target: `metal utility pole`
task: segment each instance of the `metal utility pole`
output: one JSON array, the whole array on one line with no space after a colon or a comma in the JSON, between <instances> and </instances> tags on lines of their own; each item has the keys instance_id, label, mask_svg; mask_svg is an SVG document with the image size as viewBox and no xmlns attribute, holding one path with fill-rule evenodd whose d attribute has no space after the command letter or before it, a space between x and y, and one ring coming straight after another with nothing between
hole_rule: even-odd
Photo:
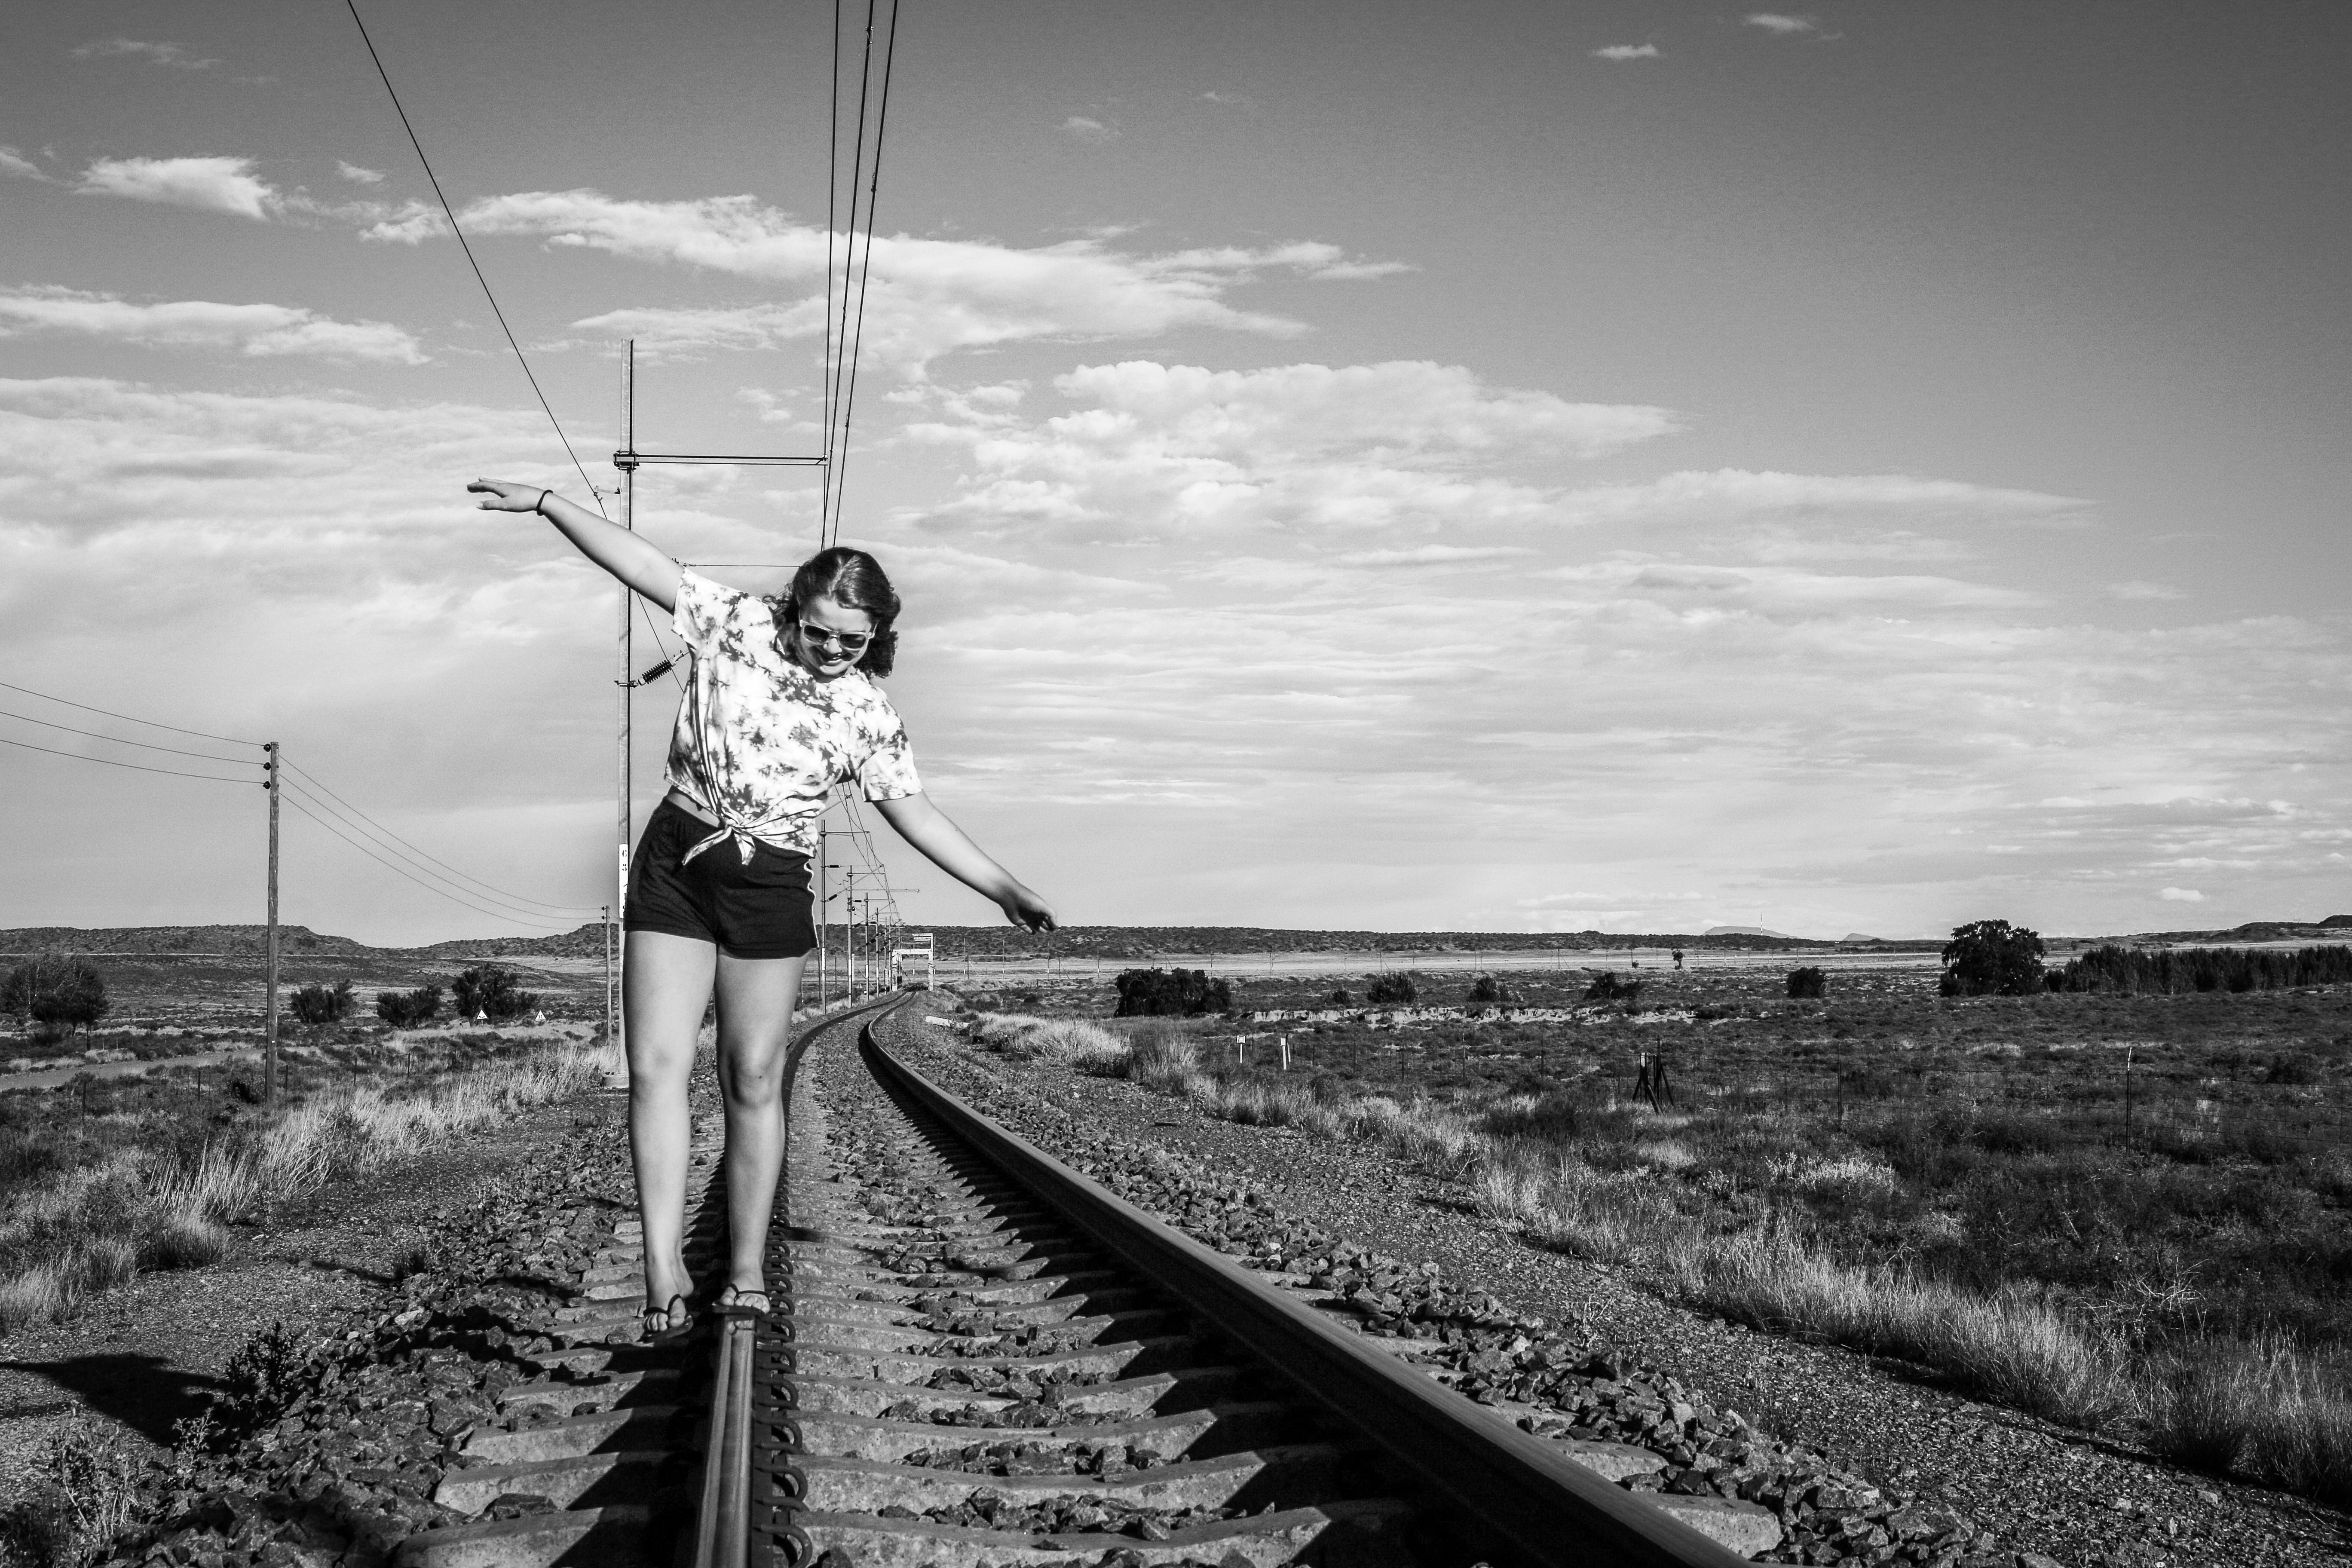
<instances>
[{"instance_id":1,"label":"metal utility pole","mask_svg":"<svg viewBox=\"0 0 2352 1568\"><path fill-rule=\"evenodd\" d=\"M612 906L608 904L601 910L604 941L606 1039L608 1043L614 1041L617 1012L614 988L614 928L612 919Z\"/></svg>"},{"instance_id":2,"label":"metal utility pole","mask_svg":"<svg viewBox=\"0 0 2352 1568\"><path fill-rule=\"evenodd\" d=\"M278 1072L278 1023L279 952L278 918L280 783L278 742L265 743L268 802L267 972L264 1104L275 1107Z\"/></svg>"},{"instance_id":3,"label":"metal utility pole","mask_svg":"<svg viewBox=\"0 0 2352 1568\"><path fill-rule=\"evenodd\" d=\"M629 873L631 816L633 688L632 589L625 584L618 588L618 687L616 879L611 910L614 920L625 919ZM622 365L621 445L613 460L621 476L620 526L634 531L634 476L637 464L634 450L634 339L625 344ZM624 1026L621 1010L613 1005L610 965L608 961L608 1038L619 1045Z\"/></svg>"}]
</instances>

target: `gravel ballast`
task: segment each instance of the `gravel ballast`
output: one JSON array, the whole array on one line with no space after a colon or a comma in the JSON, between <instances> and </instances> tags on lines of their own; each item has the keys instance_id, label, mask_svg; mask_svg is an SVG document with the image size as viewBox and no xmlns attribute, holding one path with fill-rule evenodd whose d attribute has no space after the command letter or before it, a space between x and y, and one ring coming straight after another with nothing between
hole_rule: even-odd
<instances>
[{"instance_id":1,"label":"gravel ballast","mask_svg":"<svg viewBox=\"0 0 2352 1568\"><path fill-rule=\"evenodd\" d=\"M1655 1426L1626 1426L1622 1396L1601 1391L1594 1410L1584 1385L1615 1384L1641 1400L1739 1417L1736 1437L1759 1449L1721 1477L1761 1498L1767 1488L1738 1470L1780 1465L1832 1489L1800 1495L1790 1519L1785 1482L1772 1506L1789 1533L1769 1555L1779 1560L2041 1564L2341 1563L2352 1540L2345 1516L2302 1500L2195 1474L2105 1442L1952 1394L1924 1376L1840 1350L1760 1334L1674 1304L1633 1273L1545 1253L1469 1211L1466 1190L1405 1167L1367 1145L1332 1143L1293 1129L1234 1125L1159 1091L968 1047L957 1031L921 1022L953 1006L942 996L901 1011L884 1029L943 1085L1053 1151L1114 1149L1118 1170L1173 1156L1178 1185L1155 1200L1153 1187L1125 1194L1197 1234L1202 1205L1261 1216L1248 1224L1357 1248L1354 1291L1375 1286L1366 1323L1381 1332L1381 1297L1433 1264L1447 1297L1491 1296L1504 1318L1574 1345L1585 1338L1633 1378L1592 1376L1609 1366L1542 1368L1554 1381L1472 1369L1455 1385L1508 1405L1528 1391L1555 1405L1574 1440L1616 1442L1665 1455L1667 1466L1630 1479L1633 1488L1711 1491L1722 1459L1686 1426L1678 1447ZM1679 1447L1715 1466L1699 1483ZM1806 1507L1836 1521L1819 1530L1804 1522ZM1270 1257L1291 1266L1300 1243ZM1916 1535L1931 1517L1946 1528Z\"/></svg>"}]
</instances>

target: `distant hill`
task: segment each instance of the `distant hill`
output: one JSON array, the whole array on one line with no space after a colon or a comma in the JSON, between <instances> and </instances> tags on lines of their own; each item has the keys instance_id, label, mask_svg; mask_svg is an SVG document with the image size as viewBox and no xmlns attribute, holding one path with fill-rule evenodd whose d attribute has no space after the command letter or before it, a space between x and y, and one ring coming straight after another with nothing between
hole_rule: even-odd
<instances>
[{"instance_id":1,"label":"distant hill","mask_svg":"<svg viewBox=\"0 0 2352 1568\"><path fill-rule=\"evenodd\" d=\"M189 956L263 957L267 950L267 926L255 924L183 927L119 928L37 927L0 930L0 953L14 954L52 950L79 952ZM571 932L540 938L455 940L416 949L379 949L346 937L319 934L301 925L279 926L280 953L284 958L344 956L358 958L388 956L464 959L508 955L602 957L604 928L592 922Z\"/></svg>"},{"instance_id":2,"label":"distant hill","mask_svg":"<svg viewBox=\"0 0 2352 1568\"><path fill-rule=\"evenodd\" d=\"M2352 915L2337 914L2312 922L2277 921L2253 921L2225 930L2145 932L2108 940L2147 942L2162 942L2218 944L2275 942L2316 942L2339 941L2352 936Z\"/></svg>"},{"instance_id":3,"label":"distant hill","mask_svg":"<svg viewBox=\"0 0 2352 1568\"><path fill-rule=\"evenodd\" d=\"M1680 947L1691 951L1826 950L1835 945L1751 929L1730 929L1701 933L1310 931L1277 928L1172 926L1073 926L1039 936L1008 925L930 927L942 957L1004 958L1054 955L1131 961L1267 952L1362 952L1403 958L1415 953L1583 951ZM54 949L84 952L258 957L265 952L266 929L258 924L146 928L23 928L0 931L0 954ZM604 928L591 922L570 932L543 937L453 940L418 948L380 948L292 924L280 927L281 952L288 956L388 957L466 960L507 956L602 957Z\"/></svg>"},{"instance_id":4,"label":"distant hill","mask_svg":"<svg viewBox=\"0 0 2352 1568\"><path fill-rule=\"evenodd\" d=\"M1228 926L1071 926L1040 936L1008 925L931 927L941 958L1062 957L1139 962L1262 953L1360 952L1401 963L1418 954L1681 948L1692 952L1823 951L1865 943L1881 952L1937 952L1940 941L1889 941L1852 933L1836 942L1795 937L1757 927L1722 926L1696 933L1320 931ZM130 928L32 927L0 931L0 955L54 950L83 952L259 958L265 952L266 927L242 924ZM593 921L572 931L541 937L459 939L416 948L381 948L293 924L280 927L281 953L291 960L308 956L470 961L505 956L602 958L604 929ZM2352 936L2352 915L2335 915L2315 922L2257 921L2223 931L2156 932L2094 940L2211 943L2344 940Z\"/></svg>"}]
</instances>

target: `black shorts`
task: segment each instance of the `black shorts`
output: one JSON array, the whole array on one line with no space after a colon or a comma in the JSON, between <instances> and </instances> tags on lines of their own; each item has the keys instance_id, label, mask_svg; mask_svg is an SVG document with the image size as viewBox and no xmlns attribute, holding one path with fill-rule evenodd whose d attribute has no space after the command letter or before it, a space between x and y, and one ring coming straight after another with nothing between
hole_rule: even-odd
<instances>
[{"instance_id":1,"label":"black shorts","mask_svg":"<svg viewBox=\"0 0 2352 1568\"><path fill-rule=\"evenodd\" d=\"M758 843L748 865L731 836L683 864L683 855L714 829L666 799L648 821L632 863L624 930L656 932L710 942L729 956L746 959L796 958L814 949L808 858Z\"/></svg>"}]
</instances>

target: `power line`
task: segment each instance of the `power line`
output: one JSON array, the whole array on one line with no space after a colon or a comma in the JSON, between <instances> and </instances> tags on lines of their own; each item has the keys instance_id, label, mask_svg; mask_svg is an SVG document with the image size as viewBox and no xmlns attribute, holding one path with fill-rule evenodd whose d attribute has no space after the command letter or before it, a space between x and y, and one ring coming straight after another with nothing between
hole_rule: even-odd
<instances>
[{"instance_id":1,"label":"power line","mask_svg":"<svg viewBox=\"0 0 2352 1568\"><path fill-rule=\"evenodd\" d=\"M284 764L289 773L299 774L310 787L342 807L346 821L368 830L403 849L454 876L461 883L473 883L472 896L485 896L559 914L591 913L595 911L584 906L562 906L509 892L463 872L389 830L334 792L315 777L289 761Z\"/></svg>"},{"instance_id":2,"label":"power line","mask_svg":"<svg viewBox=\"0 0 2352 1568\"><path fill-rule=\"evenodd\" d=\"M192 773L180 770L157 768L136 763L90 756L0 737L0 742L26 749L87 762L165 775L209 780L215 782L246 784L255 782L249 779L227 778L217 775Z\"/></svg>"},{"instance_id":3,"label":"power line","mask_svg":"<svg viewBox=\"0 0 2352 1568\"><path fill-rule=\"evenodd\" d=\"M234 758L223 758L212 753L201 753L93 731L0 709L0 715L118 744L138 747L175 755L213 761L232 765L247 765Z\"/></svg>"},{"instance_id":4,"label":"power line","mask_svg":"<svg viewBox=\"0 0 2352 1568\"><path fill-rule=\"evenodd\" d=\"M226 743L260 749L262 743L143 720L97 708L0 680L0 687L47 700L145 726L217 741Z\"/></svg>"},{"instance_id":5,"label":"power line","mask_svg":"<svg viewBox=\"0 0 2352 1568\"><path fill-rule=\"evenodd\" d=\"M346 0L348 8L440 205L495 316L547 417L602 514L602 500L541 387L478 262L433 170L396 91L356 7L356 0Z\"/></svg>"},{"instance_id":6,"label":"power line","mask_svg":"<svg viewBox=\"0 0 2352 1568\"><path fill-rule=\"evenodd\" d=\"M341 832L334 823L310 811L298 800L289 798L287 804L324 828L333 836L383 865L441 897L482 913L514 924L533 926L549 931L563 931L571 928L553 922L526 920L474 903L441 887L424 881L396 863L383 859L365 844Z\"/></svg>"},{"instance_id":7,"label":"power line","mask_svg":"<svg viewBox=\"0 0 2352 1568\"><path fill-rule=\"evenodd\" d=\"M394 845L376 837L375 842L415 867L423 876L422 885L436 886L437 891L441 883L455 890L453 896L486 900L521 918L544 921L551 915L584 914L593 911L572 910L553 906L540 909L527 908L520 902L511 902L495 895L478 892L428 869ZM341 826L352 827L365 837L373 837L367 827L356 823L298 785L288 784L287 788L296 793L287 798L304 800L326 812Z\"/></svg>"}]
</instances>

